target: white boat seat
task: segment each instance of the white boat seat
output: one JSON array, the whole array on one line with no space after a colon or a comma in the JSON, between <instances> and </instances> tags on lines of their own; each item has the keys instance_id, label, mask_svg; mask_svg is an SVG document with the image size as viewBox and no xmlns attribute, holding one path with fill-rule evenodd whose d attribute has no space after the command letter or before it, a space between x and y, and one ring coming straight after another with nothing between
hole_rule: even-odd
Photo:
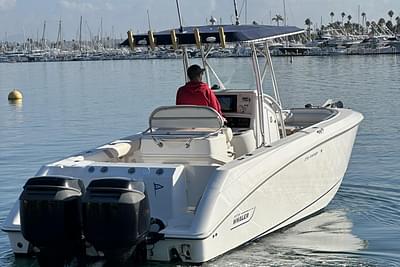
<instances>
[{"instance_id":1,"label":"white boat seat","mask_svg":"<svg viewBox=\"0 0 400 267\"><path fill-rule=\"evenodd\" d=\"M224 118L213 109L205 106L197 106L177 105L157 108L151 115L149 121L149 130L143 136L138 161L164 163L181 163L205 165L216 164L221 165L233 159L233 148L230 142L233 135L231 129L224 126Z\"/></svg>"},{"instance_id":2,"label":"white boat seat","mask_svg":"<svg viewBox=\"0 0 400 267\"><path fill-rule=\"evenodd\" d=\"M249 130L244 130L237 132L234 133L233 138L231 141L232 146L233 145L235 152L235 157L237 158L243 155L251 152L256 149L256 140L254 135L254 131L251 129L247 129Z\"/></svg>"},{"instance_id":3,"label":"white boat seat","mask_svg":"<svg viewBox=\"0 0 400 267\"><path fill-rule=\"evenodd\" d=\"M163 106L158 108L152 112L149 119L149 123L150 129L194 129L203 128L214 129L216 130L222 128L224 125L224 120L222 116L210 107L205 106L187 105L178 105L174 106Z\"/></svg>"}]
</instances>

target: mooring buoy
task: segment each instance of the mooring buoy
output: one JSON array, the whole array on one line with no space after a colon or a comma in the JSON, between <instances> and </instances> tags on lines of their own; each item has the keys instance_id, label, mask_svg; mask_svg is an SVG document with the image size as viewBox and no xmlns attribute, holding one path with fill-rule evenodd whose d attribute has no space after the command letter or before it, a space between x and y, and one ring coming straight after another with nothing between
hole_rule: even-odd
<instances>
[{"instance_id":1,"label":"mooring buoy","mask_svg":"<svg viewBox=\"0 0 400 267\"><path fill-rule=\"evenodd\" d=\"M21 92L17 89L13 89L8 95L8 100L19 100L23 99L23 96Z\"/></svg>"}]
</instances>

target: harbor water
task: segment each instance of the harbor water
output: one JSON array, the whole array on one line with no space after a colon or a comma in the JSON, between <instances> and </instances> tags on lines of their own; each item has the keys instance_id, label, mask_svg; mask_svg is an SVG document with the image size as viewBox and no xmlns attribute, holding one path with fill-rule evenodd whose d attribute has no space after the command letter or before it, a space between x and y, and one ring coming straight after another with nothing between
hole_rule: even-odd
<instances>
[{"instance_id":1,"label":"harbor water","mask_svg":"<svg viewBox=\"0 0 400 267\"><path fill-rule=\"evenodd\" d=\"M400 57L392 54L371 56L314 57L296 57L293 61L284 57L273 58L282 100L285 107L301 107L308 103L319 105L329 98L343 101L345 106L362 112L365 118L360 127L349 166L341 188L331 203L319 214L292 226L245 245L206 264L205 266L400 266L400 117L399 112L400 90ZM176 88L183 83L183 71L180 60L135 60L130 61L63 62L0 64L0 224L4 221L10 209L19 196L25 181L35 173L42 164L97 146L120 137L127 136L147 128L149 113L158 106L174 104ZM254 88L250 59L246 58L213 59L211 62L228 88ZM6 234L2 232L0 236L0 266L38 266L34 259L15 258L10 248ZM7 95L15 87L24 93L24 101L13 103L7 101ZM267 78L264 88L267 93L272 91ZM169 264L150 264L150 266L173 266ZM92 266L103 266L100 261Z\"/></svg>"}]
</instances>

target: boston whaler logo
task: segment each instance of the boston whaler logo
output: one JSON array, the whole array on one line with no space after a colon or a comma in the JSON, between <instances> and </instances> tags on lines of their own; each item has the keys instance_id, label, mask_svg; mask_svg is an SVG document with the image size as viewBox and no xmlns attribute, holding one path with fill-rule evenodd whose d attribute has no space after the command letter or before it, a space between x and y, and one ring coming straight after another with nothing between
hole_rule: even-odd
<instances>
[{"instance_id":1,"label":"boston whaler logo","mask_svg":"<svg viewBox=\"0 0 400 267\"><path fill-rule=\"evenodd\" d=\"M255 208L256 207L252 208L243 212L238 213L233 216L233 221L231 230L232 230L250 221L254 214Z\"/></svg>"},{"instance_id":2,"label":"boston whaler logo","mask_svg":"<svg viewBox=\"0 0 400 267\"><path fill-rule=\"evenodd\" d=\"M162 189L165 187L163 185L155 183L153 183L155 195L157 195L157 191Z\"/></svg>"}]
</instances>

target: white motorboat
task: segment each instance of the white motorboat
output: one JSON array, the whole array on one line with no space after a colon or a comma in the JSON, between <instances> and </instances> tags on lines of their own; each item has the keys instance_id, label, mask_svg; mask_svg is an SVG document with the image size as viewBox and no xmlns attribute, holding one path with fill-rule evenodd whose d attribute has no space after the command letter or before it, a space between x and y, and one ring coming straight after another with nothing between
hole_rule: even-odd
<instances>
[{"instance_id":1,"label":"white motorboat","mask_svg":"<svg viewBox=\"0 0 400 267\"><path fill-rule=\"evenodd\" d=\"M184 68L188 66L186 46L199 45L208 82L213 74L221 87L216 92L227 122L212 108L201 106L159 106L149 115L149 126L147 130L100 146L43 166L25 185L23 191L2 227L9 237L13 251L17 254L37 254L46 263L77 256L79 260L87 256L102 256L121 259L136 255L151 261L176 261L199 263L211 260L250 241L302 220L326 207L339 189L350 158L358 127L363 118L360 113L342 107L341 102L330 101L319 107L282 109L267 43L273 39L303 33L299 28L258 25L195 26L193 27L135 36L130 33L127 41L131 46L148 45L167 45L182 49ZM240 42L251 49L256 88L247 90L227 89L207 60L207 56L213 48L223 47L228 43ZM268 95L263 92L263 80L269 70L274 94ZM266 56L264 71L260 70L259 55Z\"/></svg>"}]
</instances>

